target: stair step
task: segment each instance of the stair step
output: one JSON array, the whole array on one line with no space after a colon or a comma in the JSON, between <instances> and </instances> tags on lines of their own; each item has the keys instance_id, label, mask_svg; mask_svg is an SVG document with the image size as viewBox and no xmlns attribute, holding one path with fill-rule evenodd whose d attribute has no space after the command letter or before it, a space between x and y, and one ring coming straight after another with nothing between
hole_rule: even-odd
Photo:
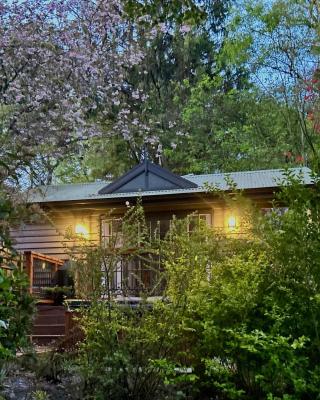
<instances>
[{"instance_id":1,"label":"stair step","mask_svg":"<svg viewBox=\"0 0 320 400\"><path fill-rule=\"evenodd\" d=\"M31 334L33 335L29 335L33 338L46 338L44 337L49 338L49 337L52 338L56 338L63 337L66 335L62 335L58 334L54 335L48 334L50 335L42 334L44 335L38 334Z\"/></svg>"},{"instance_id":2,"label":"stair step","mask_svg":"<svg viewBox=\"0 0 320 400\"><path fill-rule=\"evenodd\" d=\"M49 308L39 308L38 306L37 311L40 313L49 313L51 314L53 312L59 312L61 313L66 311L66 309L64 308L53 307Z\"/></svg>"},{"instance_id":3,"label":"stair step","mask_svg":"<svg viewBox=\"0 0 320 400\"><path fill-rule=\"evenodd\" d=\"M58 309L65 310L66 308L65 306L61 305L62 306L47 304L37 304L37 308L43 310L48 309L46 310L54 309Z\"/></svg>"},{"instance_id":4,"label":"stair step","mask_svg":"<svg viewBox=\"0 0 320 400\"><path fill-rule=\"evenodd\" d=\"M65 325L63 324L59 324L57 325L34 325L32 330L32 334L35 335L64 335L65 333Z\"/></svg>"},{"instance_id":5,"label":"stair step","mask_svg":"<svg viewBox=\"0 0 320 400\"><path fill-rule=\"evenodd\" d=\"M65 324L65 316L64 314L62 315L39 315L35 318L34 323L34 325L54 325Z\"/></svg>"},{"instance_id":6,"label":"stair step","mask_svg":"<svg viewBox=\"0 0 320 400\"><path fill-rule=\"evenodd\" d=\"M33 342L37 344L42 345L51 344L49 343L65 336L65 328L66 320L65 316L66 308L63 306L56 306L48 304L37 304L37 313L34 320L33 325L32 333L31 337Z\"/></svg>"},{"instance_id":7,"label":"stair step","mask_svg":"<svg viewBox=\"0 0 320 400\"><path fill-rule=\"evenodd\" d=\"M57 314L60 315L65 314L66 310L37 310L37 314L40 315L53 315Z\"/></svg>"},{"instance_id":8,"label":"stair step","mask_svg":"<svg viewBox=\"0 0 320 400\"><path fill-rule=\"evenodd\" d=\"M65 310L41 310L39 311L38 309L37 314L38 315L43 315L47 316L58 315L63 315L65 314Z\"/></svg>"}]
</instances>

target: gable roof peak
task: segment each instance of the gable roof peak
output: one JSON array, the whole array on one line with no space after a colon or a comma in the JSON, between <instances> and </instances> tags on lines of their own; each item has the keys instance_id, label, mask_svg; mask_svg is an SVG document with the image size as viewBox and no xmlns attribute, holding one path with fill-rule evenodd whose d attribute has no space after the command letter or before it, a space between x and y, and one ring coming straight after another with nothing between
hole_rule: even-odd
<instances>
[{"instance_id":1,"label":"gable roof peak","mask_svg":"<svg viewBox=\"0 0 320 400\"><path fill-rule=\"evenodd\" d=\"M196 183L192 182L185 178L172 173L172 172L160 166L153 163L146 157L141 162L119 178L99 191L99 194L124 193L133 192L141 192L158 190L179 189L195 188L199 186Z\"/></svg>"}]
</instances>

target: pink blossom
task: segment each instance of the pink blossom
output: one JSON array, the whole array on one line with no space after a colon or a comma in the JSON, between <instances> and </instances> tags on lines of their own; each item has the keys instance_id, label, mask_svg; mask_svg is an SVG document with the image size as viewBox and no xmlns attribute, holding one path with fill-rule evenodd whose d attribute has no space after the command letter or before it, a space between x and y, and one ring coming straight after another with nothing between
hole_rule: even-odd
<instances>
[{"instance_id":1,"label":"pink blossom","mask_svg":"<svg viewBox=\"0 0 320 400\"><path fill-rule=\"evenodd\" d=\"M191 31L192 27L188 25L182 25L179 30L180 33L185 34L189 33Z\"/></svg>"},{"instance_id":2,"label":"pink blossom","mask_svg":"<svg viewBox=\"0 0 320 400\"><path fill-rule=\"evenodd\" d=\"M12 111L7 118L13 142L23 143L28 153L37 156L36 147L50 143L50 156L63 159L69 150L69 143L74 143L74 136L83 138L103 134L102 126L106 126L106 119L113 115L112 133L128 140L132 139L131 127L140 126L140 118L132 112L130 100L135 99L134 106L146 100L146 96L136 88L130 88L131 98L124 96L123 89L128 69L140 63L144 56L137 42L132 37L132 22L125 19L121 0L102 0L98 2L94 0L24 0L4 3L0 8L0 59L2 67L0 71L0 83L5 77L11 84L0 86L0 102L6 102ZM136 135L144 135L150 127L145 126ZM87 118L92 110L95 110L95 118Z\"/></svg>"}]
</instances>

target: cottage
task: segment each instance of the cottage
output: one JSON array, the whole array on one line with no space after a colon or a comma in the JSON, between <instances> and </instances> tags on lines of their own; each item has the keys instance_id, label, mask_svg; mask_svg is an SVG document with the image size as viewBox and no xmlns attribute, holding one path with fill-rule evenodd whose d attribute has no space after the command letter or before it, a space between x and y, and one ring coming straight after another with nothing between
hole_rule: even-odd
<instances>
[{"instance_id":1,"label":"cottage","mask_svg":"<svg viewBox=\"0 0 320 400\"><path fill-rule=\"evenodd\" d=\"M40 222L32 224L25 224L11 231L16 250L23 255L27 272L30 280L30 290L38 299L38 312L33 326L32 339L41 345L69 336L72 318L72 314L63 307L52 305L52 300L47 299L48 287L65 284L56 280L63 275L62 271L69 263L69 249L75 245L74 235L66 235L67 232L86 239L87 244L97 245L108 242L119 228L118 222L128 209L128 205L135 205L137 197L141 199L147 221L151 230L156 226L161 237L166 234L173 216L183 217L194 213L195 217L204 221L210 226L224 231L230 234L238 234L242 232L241 219L241 209L227 207L225 202L213 192L207 190L210 185L228 193L233 190L230 186L231 182L261 208L271 208L275 193L284 177L284 170L267 170L197 175L190 174L182 176L178 176L159 166L146 160L113 182L99 182L80 184L53 185L30 191L27 198L30 203L37 203L45 212L46 217ZM139 296L142 290L153 285L153 270L138 259L124 257L113 272L113 279L110 284L115 293L127 293L131 301L136 301L133 296ZM306 185L312 184L309 168L297 168L291 170L292 174L299 176ZM162 268L160 259L158 267Z\"/></svg>"},{"instance_id":2,"label":"cottage","mask_svg":"<svg viewBox=\"0 0 320 400\"><path fill-rule=\"evenodd\" d=\"M137 197L141 198L148 223L152 227L157 224L162 236L168 229L172 216L182 217L196 212L197 218L205 220L208 225L228 231L241 231L240 220L241 210L228 209L222 201L208 190L208 184L224 191L230 191L230 180L261 208L270 208L274 195L284 177L284 170L266 170L198 175L191 174L179 176L147 160L141 163L113 182L100 182L77 184L53 185L30 191L28 201L38 203L49 217L41 223L24 225L12 232L15 242L15 247L20 253L25 253L31 282L31 290L39 293L42 286L50 286L53 273L58 270L69 257L67 249L74 244L72 239L66 237L66 232L80 234L93 244L98 244L111 237L116 229L117 221L126 211L128 204L134 204ZM297 168L292 170L293 174L300 175L305 184L311 184L310 171L306 168ZM119 287L122 282L116 282L114 287Z\"/></svg>"}]
</instances>

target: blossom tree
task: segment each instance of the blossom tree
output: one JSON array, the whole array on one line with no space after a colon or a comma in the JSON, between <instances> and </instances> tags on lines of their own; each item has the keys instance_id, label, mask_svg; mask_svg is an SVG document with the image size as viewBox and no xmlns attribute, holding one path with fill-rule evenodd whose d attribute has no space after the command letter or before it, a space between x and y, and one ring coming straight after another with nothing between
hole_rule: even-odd
<instances>
[{"instance_id":1,"label":"blossom tree","mask_svg":"<svg viewBox=\"0 0 320 400\"><path fill-rule=\"evenodd\" d=\"M93 136L116 134L129 142L133 139L129 125L134 122L135 134L146 135L146 126L142 125L132 109L143 100L143 93L130 85L126 79L127 72L144 57L136 42L134 24L126 19L121 1L115 0L32 0L18 1L1 1L0 10L0 136L1 143L2 174L3 178L18 170L24 177L28 174L28 184L46 184L51 182L54 169L71 151L76 152L80 145Z\"/></svg>"}]
</instances>

